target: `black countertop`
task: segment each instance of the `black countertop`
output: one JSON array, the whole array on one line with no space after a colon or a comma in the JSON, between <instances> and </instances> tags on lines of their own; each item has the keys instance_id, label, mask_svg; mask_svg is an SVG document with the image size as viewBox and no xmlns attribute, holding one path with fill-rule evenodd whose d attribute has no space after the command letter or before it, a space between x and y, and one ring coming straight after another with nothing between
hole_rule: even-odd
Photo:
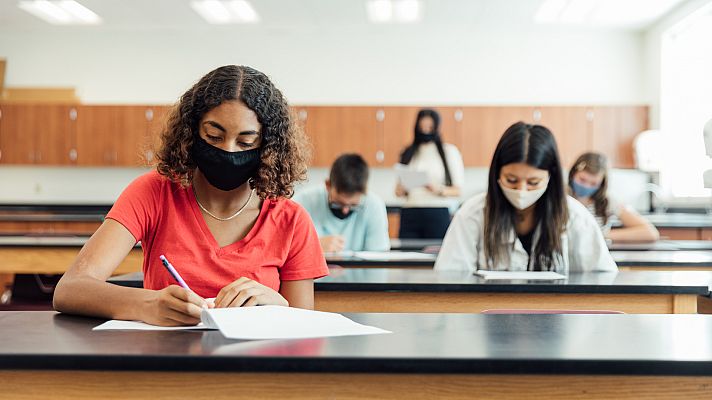
<instances>
[{"instance_id":1,"label":"black countertop","mask_svg":"<svg viewBox=\"0 0 712 400\"><path fill-rule=\"evenodd\" d=\"M328 276L315 281L315 291L391 291L414 292L454 292L559 293L592 294L676 294L709 295L712 282L712 272L682 271L675 272L657 271L620 271L616 273L586 273L570 274L567 280L553 281L494 280L485 280L471 273L449 272L439 272L431 270L363 268L352 268L336 269L332 268ZM143 287L143 273L138 272L109 278L109 282L124 286L135 287Z\"/></svg>"},{"instance_id":2,"label":"black countertop","mask_svg":"<svg viewBox=\"0 0 712 400\"><path fill-rule=\"evenodd\" d=\"M353 320L392 331L393 334L313 339L262 341L227 340L217 331L90 331L104 320L44 312L0 312L0 369L193 371L312 372L340 373L349 372L383 373L559 374L668 375L712 376L712 346L707 345L712 337L712 316L692 315L496 315L464 314L346 314Z\"/></svg>"}]
</instances>

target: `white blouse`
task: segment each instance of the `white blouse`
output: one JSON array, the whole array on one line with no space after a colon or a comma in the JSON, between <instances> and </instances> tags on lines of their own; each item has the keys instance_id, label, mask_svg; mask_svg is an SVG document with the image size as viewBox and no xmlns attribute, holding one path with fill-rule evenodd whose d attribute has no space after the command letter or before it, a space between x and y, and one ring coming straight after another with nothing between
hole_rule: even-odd
<instances>
[{"instance_id":1,"label":"white blouse","mask_svg":"<svg viewBox=\"0 0 712 400\"><path fill-rule=\"evenodd\" d=\"M565 231L562 236L562 254L553 260L554 271L561 273L591 271L617 271L617 267L608 250L604 238L598 225L591 213L579 202L571 197L567 196L569 219ZM484 209L486 201L486 193L480 193L464 203L455 215L445 237L435 264L435 270L474 271L478 269L486 269L486 262L484 252ZM532 262L516 234L513 230L509 242L505 244L510 250L509 263L496 265L495 270L525 271ZM535 231L532 241L532 248L536 246L539 231Z\"/></svg>"},{"instance_id":2,"label":"white blouse","mask_svg":"<svg viewBox=\"0 0 712 400\"><path fill-rule=\"evenodd\" d=\"M426 172L428 176L430 183L436 187L444 186L445 182L445 170L435 142L421 144L408 165L409 169ZM451 207L458 199L439 196L426 189L427 188L415 188L410 191L403 207L408 208L422 208ZM464 166L461 154L455 145L447 143L443 143L443 149L447 162L451 177L452 185L462 188L464 183Z\"/></svg>"}]
</instances>

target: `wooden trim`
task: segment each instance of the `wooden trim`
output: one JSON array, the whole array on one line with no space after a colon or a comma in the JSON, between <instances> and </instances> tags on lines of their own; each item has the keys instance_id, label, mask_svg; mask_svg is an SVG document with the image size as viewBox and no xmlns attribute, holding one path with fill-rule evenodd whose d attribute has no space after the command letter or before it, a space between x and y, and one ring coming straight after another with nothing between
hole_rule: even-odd
<instances>
[{"instance_id":1,"label":"wooden trim","mask_svg":"<svg viewBox=\"0 0 712 400\"><path fill-rule=\"evenodd\" d=\"M315 296L315 306L316 310L335 312L376 313L382 312L395 313L478 313L488 309L514 309L518 308L537 309L606 310L619 311L632 314L650 314L697 313L697 295L645 294L564 294L516 293L493 293L377 292L346 292L316 291Z\"/></svg>"},{"instance_id":2,"label":"wooden trim","mask_svg":"<svg viewBox=\"0 0 712 400\"><path fill-rule=\"evenodd\" d=\"M406 374L266 373L211 373L130 371L0 371L0 399L45 399L49 397L56 400L109 399L137 399L154 400L159 397L169 399L195 398L220 400L240 398L279 399L369 399L380 398L413 400L438 398L459 399L540 399L548 400L565 399L672 399L699 400L712 398L712 377L544 375L479 375L457 374Z\"/></svg>"}]
</instances>

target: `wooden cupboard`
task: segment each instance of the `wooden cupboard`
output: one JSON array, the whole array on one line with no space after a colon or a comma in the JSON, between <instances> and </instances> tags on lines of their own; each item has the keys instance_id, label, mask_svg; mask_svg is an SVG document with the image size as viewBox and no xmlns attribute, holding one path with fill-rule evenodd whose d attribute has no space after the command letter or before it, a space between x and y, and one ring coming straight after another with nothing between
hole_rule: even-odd
<instances>
[{"instance_id":1,"label":"wooden cupboard","mask_svg":"<svg viewBox=\"0 0 712 400\"><path fill-rule=\"evenodd\" d=\"M141 166L155 162L155 155L170 107L165 105L108 105L0 104L0 164L29 164L95 166ZM465 165L471 167L487 167L500 136L513 123L519 121L542 124L550 128L556 137L564 167L568 167L580 153L591 150L603 152L609 156L612 167L634 167L632 142L636 134L648 128L648 106L446 106L434 108L441 113L441 131L445 141L456 145L462 154ZM294 110L312 143L314 154L311 166L328 167L338 155L347 152L361 153L371 166L390 167L396 163L402 150L412 141L415 118L420 106L295 106Z\"/></svg>"}]
</instances>

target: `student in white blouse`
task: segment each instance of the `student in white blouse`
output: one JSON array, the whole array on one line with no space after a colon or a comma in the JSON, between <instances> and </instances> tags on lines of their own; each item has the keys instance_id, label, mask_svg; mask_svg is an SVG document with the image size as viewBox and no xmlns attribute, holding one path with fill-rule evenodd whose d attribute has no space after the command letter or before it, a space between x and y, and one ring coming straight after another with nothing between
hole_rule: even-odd
<instances>
[{"instance_id":1,"label":"student in white blouse","mask_svg":"<svg viewBox=\"0 0 712 400\"><path fill-rule=\"evenodd\" d=\"M497 145L490 167L487 192L469 199L456 214L447 232L435 265L435 270L449 270L472 271L479 269L523 271L528 270L554 271L565 274L571 271L616 271L617 267L609 253L599 227L591 214L577 201L566 194L557 146L553 136L546 127L518 122L507 129Z\"/></svg>"},{"instance_id":2,"label":"student in white blouse","mask_svg":"<svg viewBox=\"0 0 712 400\"><path fill-rule=\"evenodd\" d=\"M443 238L450 222L450 206L456 206L457 199L460 195L464 179L464 167L462 157L456 146L449 143L443 143L439 130L440 122L440 116L435 110L424 109L419 111L416 120L413 143L404 150L400 157L400 163L407 165L409 169L426 172L429 182L426 186L413 188L408 192L399 182L396 188L396 195L400 197L406 197L401 213L399 238L416 239L439 239Z\"/></svg>"}]
</instances>

